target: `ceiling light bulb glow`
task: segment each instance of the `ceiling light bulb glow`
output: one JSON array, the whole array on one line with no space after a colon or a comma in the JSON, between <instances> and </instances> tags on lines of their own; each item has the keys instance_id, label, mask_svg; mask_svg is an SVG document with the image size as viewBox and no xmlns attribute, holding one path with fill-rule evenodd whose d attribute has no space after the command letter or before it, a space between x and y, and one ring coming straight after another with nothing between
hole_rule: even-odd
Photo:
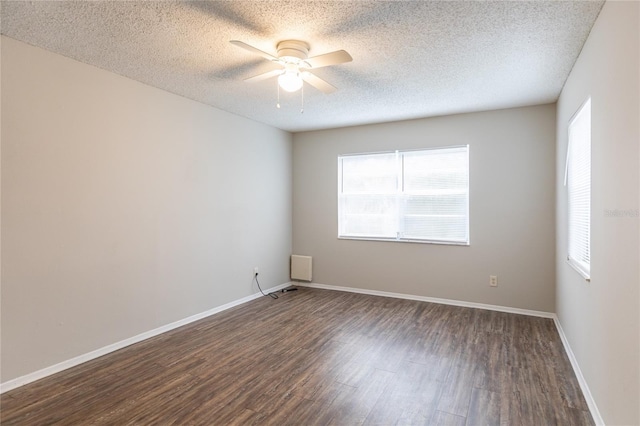
<instances>
[{"instance_id":1,"label":"ceiling light bulb glow","mask_svg":"<svg viewBox=\"0 0 640 426\"><path fill-rule=\"evenodd\" d=\"M294 92L298 90L302 87L303 83L302 79L297 71L286 71L278 77L278 83L282 89L288 92Z\"/></svg>"}]
</instances>

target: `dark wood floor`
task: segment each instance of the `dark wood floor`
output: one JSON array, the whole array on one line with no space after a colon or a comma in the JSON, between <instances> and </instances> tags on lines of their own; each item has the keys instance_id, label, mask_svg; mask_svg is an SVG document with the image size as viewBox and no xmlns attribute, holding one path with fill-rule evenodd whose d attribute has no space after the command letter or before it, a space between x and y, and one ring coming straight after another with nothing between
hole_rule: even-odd
<instances>
[{"instance_id":1,"label":"dark wood floor","mask_svg":"<svg viewBox=\"0 0 640 426\"><path fill-rule=\"evenodd\" d=\"M1 421L3 425L88 424L164 424L378 425L593 425L592 420L552 320L498 312L347 293L305 288L281 295L277 300L264 297L6 393L1 398Z\"/></svg>"}]
</instances>

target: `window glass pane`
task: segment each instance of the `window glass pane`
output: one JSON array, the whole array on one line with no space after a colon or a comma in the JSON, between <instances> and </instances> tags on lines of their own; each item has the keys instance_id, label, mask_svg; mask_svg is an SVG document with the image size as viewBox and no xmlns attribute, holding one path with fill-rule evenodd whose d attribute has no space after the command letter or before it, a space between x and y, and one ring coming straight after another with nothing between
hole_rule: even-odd
<instances>
[{"instance_id":1,"label":"window glass pane","mask_svg":"<svg viewBox=\"0 0 640 426\"><path fill-rule=\"evenodd\" d=\"M407 152L403 154L404 182L404 191L421 193L437 191L446 191L454 189L465 190L468 186L468 179L467 148L437 149L422 151Z\"/></svg>"},{"instance_id":2,"label":"window glass pane","mask_svg":"<svg viewBox=\"0 0 640 426\"><path fill-rule=\"evenodd\" d=\"M340 200L341 204L341 215L340 220L341 230L340 234L358 237L395 238L397 231L397 218L396 195L379 195L363 194L344 197Z\"/></svg>"},{"instance_id":3,"label":"window glass pane","mask_svg":"<svg viewBox=\"0 0 640 426\"><path fill-rule=\"evenodd\" d=\"M466 231L463 225L464 221L464 217L430 216L405 216L405 223L404 238L409 239L427 240L447 242L462 242L466 241Z\"/></svg>"},{"instance_id":4,"label":"window glass pane","mask_svg":"<svg viewBox=\"0 0 640 426\"><path fill-rule=\"evenodd\" d=\"M421 239L456 242L468 242L468 160L467 147L456 147L403 153L403 206L401 222L403 226L401 232L402 237L409 239Z\"/></svg>"},{"instance_id":5,"label":"window glass pane","mask_svg":"<svg viewBox=\"0 0 640 426\"><path fill-rule=\"evenodd\" d=\"M398 179L398 163L396 153L384 153L341 157L339 164L341 168L339 200L339 235L366 238L397 238L397 201Z\"/></svg>"},{"instance_id":6,"label":"window glass pane","mask_svg":"<svg viewBox=\"0 0 640 426\"><path fill-rule=\"evenodd\" d=\"M409 239L420 239L461 242L467 241L467 198L465 193L461 195L417 196L409 196L404 198L404 208L402 220L404 225L402 236Z\"/></svg>"},{"instance_id":7,"label":"window glass pane","mask_svg":"<svg viewBox=\"0 0 640 426\"><path fill-rule=\"evenodd\" d=\"M395 194L397 189L397 183L398 179L396 153L372 154L361 156L346 156L341 158L342 166L342 192L354 194Z\"/></svg>"},{"instance_id":8,"label":"window glass pane","mask_svg":"<svg viewBox=\"0 0 640 426\"><path fill-rule=\"evenodd\" d=\"M404 198L405 202L404 214L408 215L448 215L465 216L467 209L467 199L466 194L453 194L449 195L409 195Z\"/></svg>"}]
</instances>

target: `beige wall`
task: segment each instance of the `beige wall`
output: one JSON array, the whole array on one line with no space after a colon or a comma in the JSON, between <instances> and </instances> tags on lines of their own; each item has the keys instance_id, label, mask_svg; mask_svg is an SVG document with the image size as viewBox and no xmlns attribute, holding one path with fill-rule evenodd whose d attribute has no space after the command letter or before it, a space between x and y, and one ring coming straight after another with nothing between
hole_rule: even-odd
<instances>
[{"instance_id":1,"label":"beige wall","mask_svg":"<svg viewBox=\"0 0 640 426\"><path fill-rule=\"evenodd\" d=\"M294 134L293 150L294 166L293 253L314 256L314 283L435 297L554 312L554 230L555 134L555 105L538 106ZM470 144L470 246L455 246L337 239L337 158L338 154L445 146ZM499 286L491 289L488 284L491 273L499 276Z\"/></svg>"},{"instance_id":2,"label":"beige wall","mask_svg":"<svg viewBox=\"0 0 640 426\"><path fill-rule=\"evenodd\" d=\"M604 421L610 425L640 424L638 409L640 394L638 382L640 375L639 269L639 219L635 214L640 205L638 192L640 99L639 92L639 4L635 2L606 2L566 83L558 102L557 191L557 311L559 319ZM566 263L567 237L566 189L562 180L566 155L568 121L588 96L592 98L592 197L591 282L587 282ZM617 217L607 216L606 210L629 212Z\"/></svg>"},{"instance_id":3,"label":"beige wall","mask_svg":"<svg viewBox=\"0 0 640 426\"><path fill-rule=\"evenodd\" d=\"M288 257L291 252L291 134L275 129L7 38L2 38L2 285L1 289L2 377L3 382L255 293L258 289L252 284L253 266L259 266L264 288L288 282Z\"/></svg>"}]
</instances>

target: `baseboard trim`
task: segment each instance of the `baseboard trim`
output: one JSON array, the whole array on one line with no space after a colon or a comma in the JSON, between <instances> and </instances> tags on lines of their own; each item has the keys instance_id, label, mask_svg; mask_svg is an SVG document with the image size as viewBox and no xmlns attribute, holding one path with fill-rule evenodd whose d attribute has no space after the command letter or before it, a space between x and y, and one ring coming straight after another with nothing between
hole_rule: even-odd
<instances>
[{"instance_id":1,"label":"baseboard trim","mask_svg":"<svg viewBox=\"0 0 640 426\"><path fill-rule=\"evenodd\" d=\"M197 314L191 316L154 329L106 346L90 352L25 375L0 384L0 394L4 393L35 381L57 373L131 345L199 320L234 307L258 298L263 295L259 292L242 298ZM270 292L279 290L291 286L290 282L266 289Z\"/></svg>"},{"instance_id":2,"label":"baseboard trim","mask_svg":"<svg viewBox=\"0 0 640 426\"><path fill-rule=\"evenodd\" d=\"M554 322L561 339L563 346L571 364L587 404L594 421L597 426L604 426L605 423L601 416L594 399L579 366L578 362L571 348L567 338L563 330L558 317L554 314Z\"/></svg>"},{"instance_id":3,"label":"baseboard trim","mask_svg":"<svg viewBox=\"0 0 640 426\"><path fill-rule=\"evenodd\" d=\"M317 283L295 282L293 284L297 286L322 289L348 292L371 295L413 300L457 306L481 309L532 316L548 318L555 318L555 314L550 312L532 310L503 306L456 300L406 294L366 289L329 285Z\"/></svg>"}]
</instances>

